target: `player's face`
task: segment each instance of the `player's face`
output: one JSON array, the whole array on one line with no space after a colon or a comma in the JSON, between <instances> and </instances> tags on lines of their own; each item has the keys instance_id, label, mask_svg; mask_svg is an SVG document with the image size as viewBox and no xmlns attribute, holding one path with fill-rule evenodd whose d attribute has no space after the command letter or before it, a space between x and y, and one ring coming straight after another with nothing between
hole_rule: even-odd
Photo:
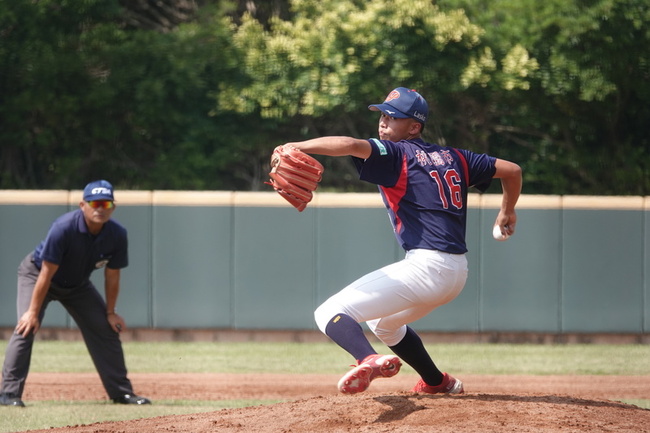
<instances>
[{"instance_id":1,"label":"player's face","mask_svg":"<svg viewBox=\"0 0 650 433\"><path fill-rule=\"evenodd\" d=\"M409 118L395 118L382 113L379 120L378 129L379 139L397 142L401 140L413 138L418 135L420 128L419 123L413 119Z\"/></svg>"},{"instance_id":2,"label":"player's face","mask_svg":"<svg viewBox=\"0 0 650 433\"><path fill-rule=\"evenodd\" d=\"M89 202L83 201L79 204L84 214L84 217L88 226L95 225L102 225L110 219L115 208L115 204L111 201L99 200L101 201L91 201Z\"/></svg>"}]
</instances>

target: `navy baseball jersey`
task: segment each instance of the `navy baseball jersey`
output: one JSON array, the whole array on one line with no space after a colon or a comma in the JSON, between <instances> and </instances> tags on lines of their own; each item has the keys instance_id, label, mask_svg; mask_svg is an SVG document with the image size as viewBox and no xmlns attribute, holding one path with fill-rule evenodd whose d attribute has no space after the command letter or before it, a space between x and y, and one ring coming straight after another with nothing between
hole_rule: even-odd
<instances>
[{"instance_id":1,"label":"navy baseball jersey","mask_svg":"<svg viewBox=\"0 0 650 433\"><path fill-rule=\"evenodd\" d=\"M371 156L366 159L353 158L361 179L378 185L379 189L388 212L398 241L405 250L420 249L436 250L454 254L461 254L467 251L465 239L468 189L471 185L483 192L487 189L495 173L495 158L485 154L478 154L467 150L445 147L425 142L421 139L404 140L397 143L385 140L369 139L372 149Z\"/></svg>"},{"instance_id":2,"label":"navy baseball jersey","mask_svg":"<svg viewBox=\"0 0 650 433\"><path fill-rule=\"evenodd\" d=\"M41 268L43 260L60 265L52 280L53 285L64 288L73 288L81 285L88 281L92 271L107 266L113 269L125 268L128 264L128 252L127 232L125 228L112 219L105 223L99 235L93 235L88 231L84 218L83 212L79 209L62 215L54 221L45 239L35 249L33 259L37 268Z\"/></svg>"}]
</instances>

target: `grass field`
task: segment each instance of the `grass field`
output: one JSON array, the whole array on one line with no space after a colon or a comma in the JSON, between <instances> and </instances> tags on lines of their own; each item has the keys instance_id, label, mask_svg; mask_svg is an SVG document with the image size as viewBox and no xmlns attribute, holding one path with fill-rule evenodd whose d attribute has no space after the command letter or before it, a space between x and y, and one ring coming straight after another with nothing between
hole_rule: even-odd
<instances>
[{"instance_id":1,"label":"grass field","mask_svg":"<svg viewBox=\"0 0 650 433\"><path fill-rule=\"evenodd\" d=\"M200 373L339 373L341 366L351 363L350 356L332 343L263 343L155 342L149 343L127 342L123 344L129 372L171 373L175 372ZM435 361L452 367L456 373L487 374L522 374L543 375L547 374L604 375L650 375L650 345L576 345L436 344L427 346ZM34 344L31 372L95 372L83 342L49 341L39 341ZM261 354L273 362L251 363L247 361ZM4 358L5 341L0 341L0 352ZM377 345L377 351L385 351L385 347Z\"/></svg>"},{"instance_id":2,"label":"grass field","mask_svg":"<svg viewBox=\"0 0 650 433\"><path fill-rule=\"evenodd\" d=\"M331 343L149 343L129 342L124 344L129 372L136 373L291 373L299 374L322 373L339 373L342 366L352 362L347 354ZM493 344L435 344L427 347L440 365L452 366L455 374L580 375L650 375L650 345L515 345ZM277 401L248 400L200 401L156 400L155 404L147 407L131 407L109 404L104 401L91 402L33 401L26 410L0 406L0 432L10 432L112 420L121 420L218 410L224 408L276 403ZM34 345L31 372L95 372L83 342L39 341ZM626 401L644 408L650 408L650 400ZM251 359L259 358L262 353L266 362L250 363ZM3 360L6 341L0 341L0 352ZM403 372L414 372L405 365Z\"/></svg>"}]
</instances>

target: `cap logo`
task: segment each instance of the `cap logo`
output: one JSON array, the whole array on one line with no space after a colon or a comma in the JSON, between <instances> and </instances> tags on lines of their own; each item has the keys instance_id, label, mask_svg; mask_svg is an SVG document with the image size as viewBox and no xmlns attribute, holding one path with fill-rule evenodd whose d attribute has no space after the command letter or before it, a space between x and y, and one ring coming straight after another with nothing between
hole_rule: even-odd
<instances>
[{"instance_id":1,"label":"cap logo","mask_svg":"<svg viewBox=\"0 0 650 433\"><path fill-rule=\"evenodd\" d=\"M103 187L96 187L91 190L91 194L94 195L102 194L102 195L106 194L109 195L111 194L111 190L107 188Z\"/></svg>"},{"instance_id":2,"label":"cap logo","mask_svg":"<svg viewBox=\"0 0 650 433\"><path fill-rule=\"evenodd\" d=\"M386 98L384 102L388 102L399 98L400 97L400 93L396 90L392 90Z\"/></svg>"},{"instance_id":3,"label":"cap logo","mask_svg":"<svg viewBox=\"0 0 650 433\"><path fill-rule=\"evenodd\" d=\"M415 111L413 114L413 117L416 119L420 120L421 122L425 122L426 120L426 115L418 112L419 111Z\"/></svg>"}]
</instances>

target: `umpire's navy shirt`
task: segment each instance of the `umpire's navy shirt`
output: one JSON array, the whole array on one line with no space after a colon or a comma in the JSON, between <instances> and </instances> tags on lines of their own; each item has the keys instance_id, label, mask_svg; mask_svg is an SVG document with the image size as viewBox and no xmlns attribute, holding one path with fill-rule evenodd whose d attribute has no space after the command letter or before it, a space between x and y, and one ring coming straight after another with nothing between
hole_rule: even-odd
<instances>
[{"instance_id":1,"label":"umpire's navy shirt","mask_svg":"<svg viewBox=\"0 0 650 433\"><path fill-rule=\"evenodd\" d=\"M119 269L128 266L128 253L127 232L125 228L112 219L106 222L98 235L91 234L87 228L82 210L79 209L61 216L54 221L45 239L35 249L33 259L35 266L40 270L43 260L60 265L52 280L53 286L63 288L74 288L87 283L92 272L97 269L107 266L112 269Z\"/></svg>"}]
</instances>

